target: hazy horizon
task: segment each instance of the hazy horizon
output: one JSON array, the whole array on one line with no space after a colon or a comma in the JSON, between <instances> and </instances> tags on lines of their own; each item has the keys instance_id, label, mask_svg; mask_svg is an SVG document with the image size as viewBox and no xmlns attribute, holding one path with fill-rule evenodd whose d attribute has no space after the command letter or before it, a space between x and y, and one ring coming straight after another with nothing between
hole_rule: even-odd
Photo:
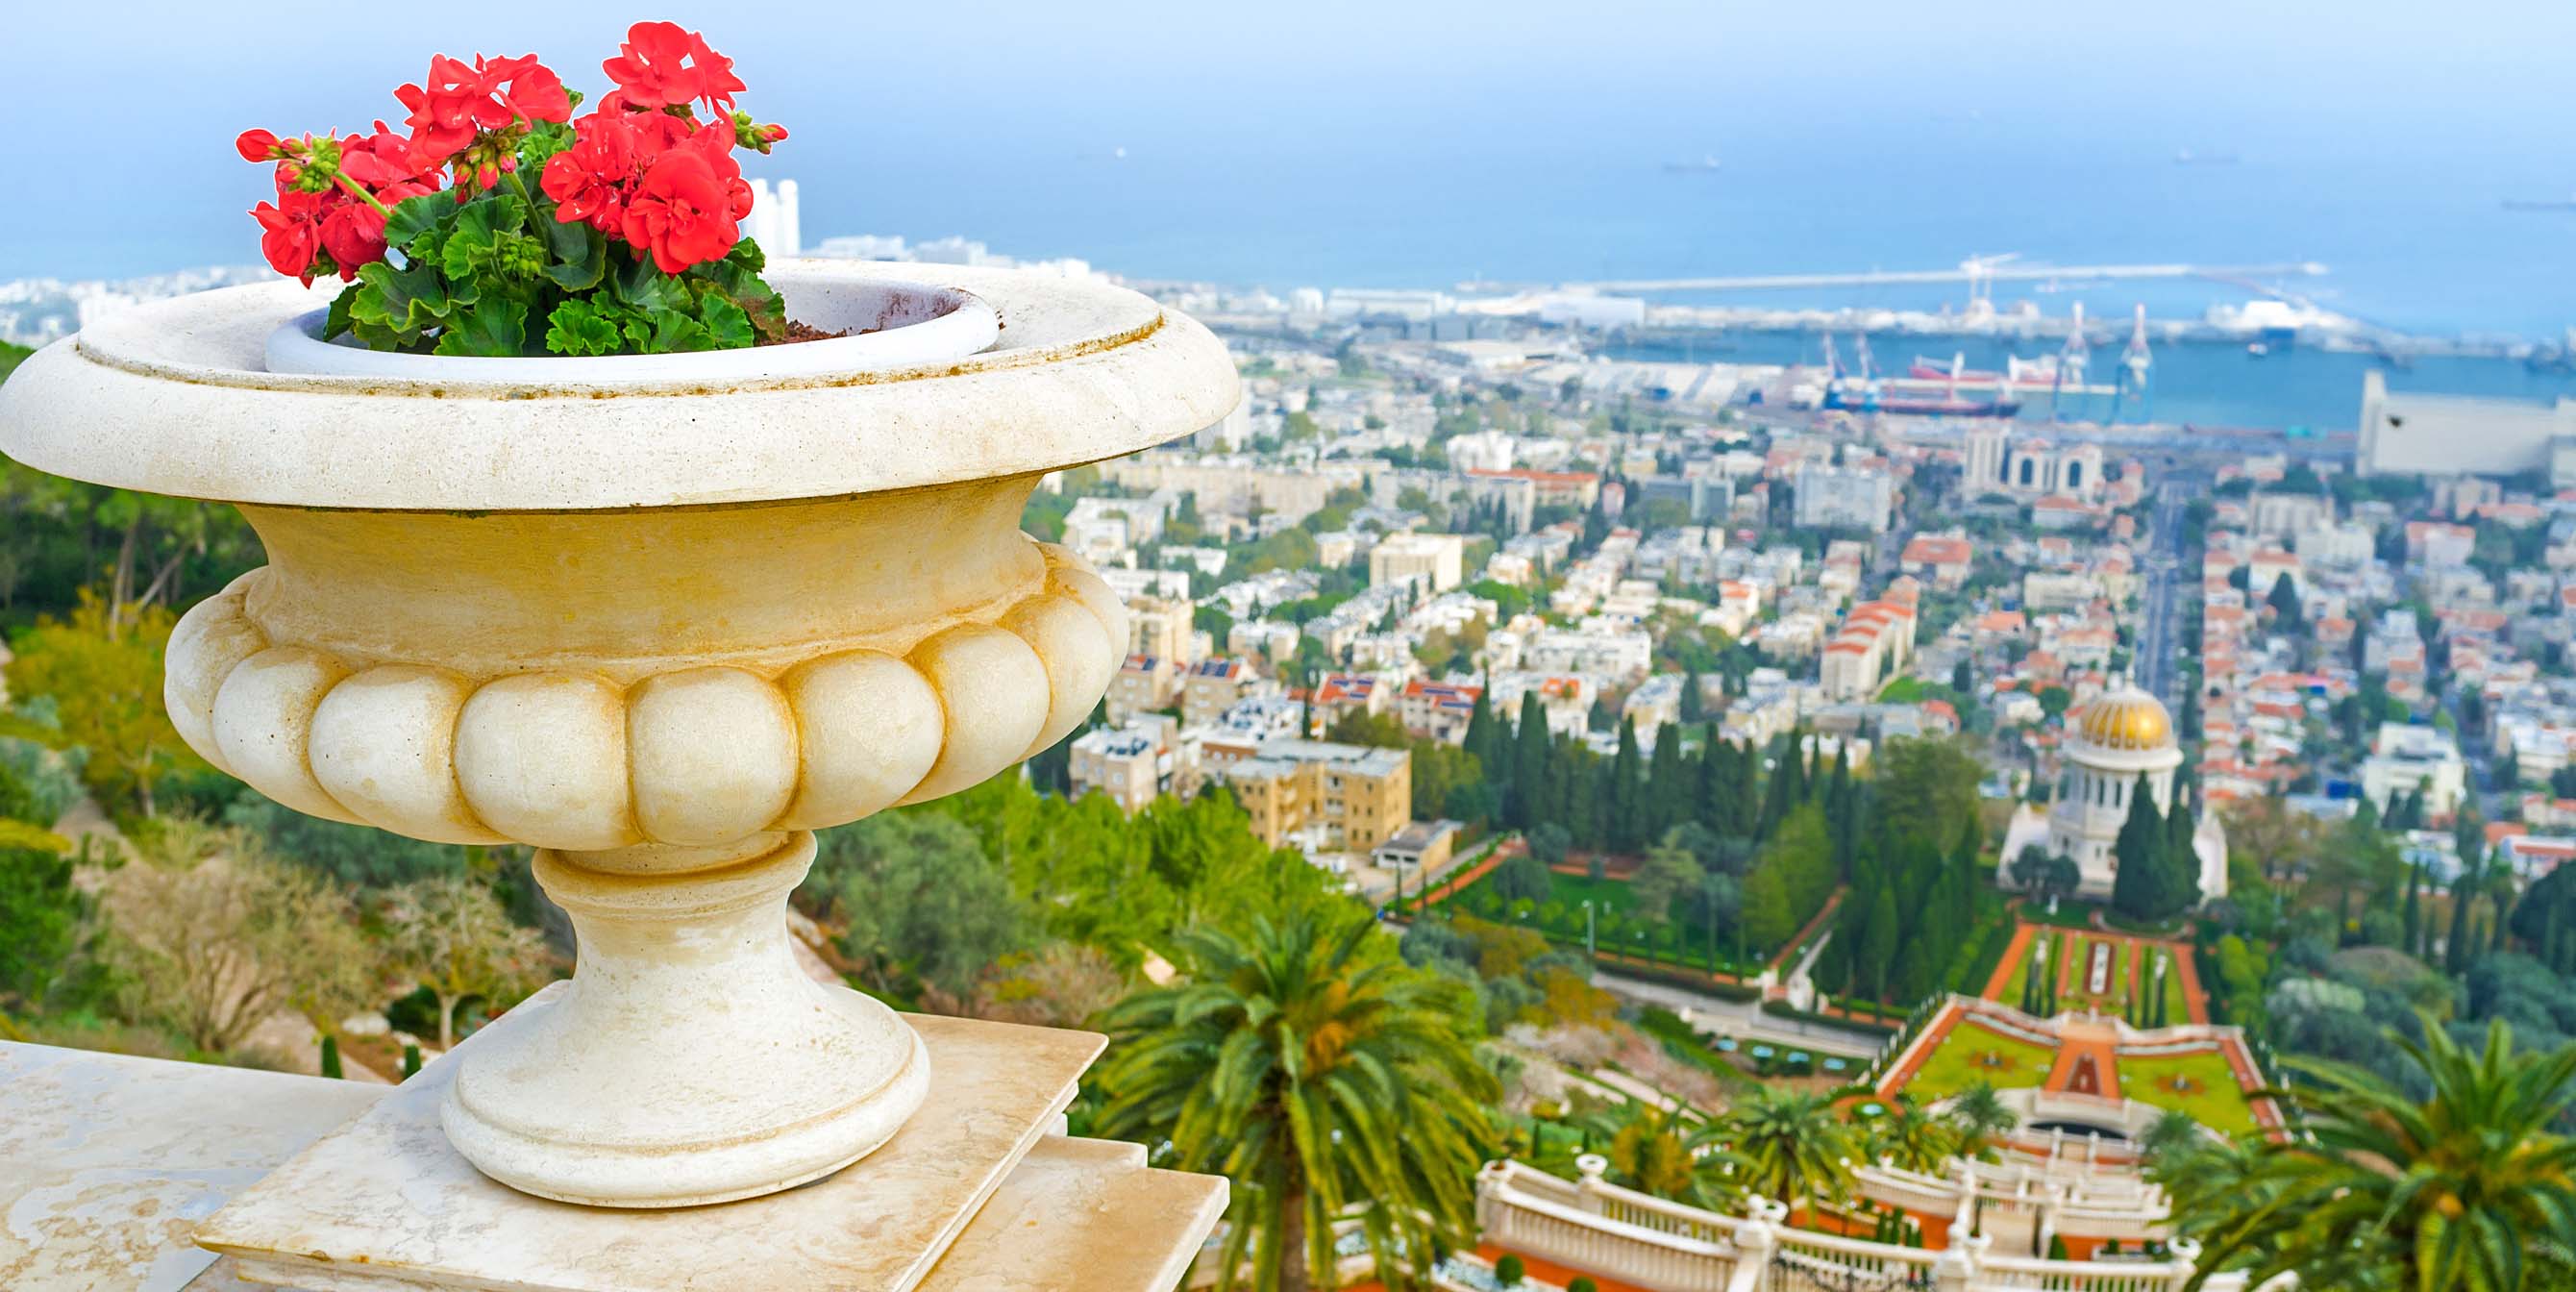
<instances>
[{"instance_id":1,"label":"hazy horizon","mask_svg":"<svg viewBox=\"0 0 2576 1292\"><path fill-rule=\"evenodd\" d=\"M796 137L755 171L802 181L808 242L837 233L966 234L1018 255L1079 255L1120 273L1288 286L1931 266L2005 250L2044 260L2327 261L2324 300L2407 327L2548 334L2576 320L2576 217L2501 211L2502 198L2565 198L2576 186L2558 64L2576 40L2576 6L2456 5L2437 23L2387 3L2351 7L2326 19L2205 3L2097 11L2022 2L1950 8L1872 3L1782 14L1776 6L1588 6L1575 14L1523 4L1405 6L1305 5L1264 15L1166 3L1115 8L1003 5L668 12L736 59L755 115L788 123ZM270 5L255 24L168 2L134 6L115 24L59 7L14 19L28 119L59 103L81 124L0 135L0 165L62 179L0 221L0 276L111 277L257 259L248 208L264 183L229 147L239 129L346 129L398 114L390 88L420 76L431 53L538 53L585 90L636 9L464 3L429 11ZM1719 156L1716 177L1665 176L1663 161ZM2182 148L2243 158L2237 166L2174 166Z\"/></svg>"}]
</instances>

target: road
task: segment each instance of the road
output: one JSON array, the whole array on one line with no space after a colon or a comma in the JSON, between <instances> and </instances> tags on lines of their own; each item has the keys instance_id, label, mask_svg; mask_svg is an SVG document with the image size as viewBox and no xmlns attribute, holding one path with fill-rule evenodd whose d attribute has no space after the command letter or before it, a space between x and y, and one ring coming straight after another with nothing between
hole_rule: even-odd
<instances>
[{"instance_id":1,"label":"road","mask_svg":"<svg viewBox=\"0 0 2576 1292\"><path fill-rule=\"evenodd\" d=\"M1757 1002L1726 1000L1684 988L1623 976L1606 969L1595 969L1593 984L1625 998L1678 1011L1686 1009L1705 1026L1721 1033L1863 1060L1875 1059L1883 1043L1877 1038L1835 1027L1762 1013Z\"/></svg>"},{"instance_id":2,"label":"road","mask_svg":"<svg viewBox=\"0 0 2576 1292\"><path fill-rule=\"evenodd\" d=\"M2145 585L2132 665L2137 684L2174 710L2180 709L2175 661L2182 615L2179 595L2186 582L2183 520L2188 499L2203 489L2204 483L2195 477L2171 476L2158 485L2150 545L2142 562Z\"/></svg>"}]
</instances>

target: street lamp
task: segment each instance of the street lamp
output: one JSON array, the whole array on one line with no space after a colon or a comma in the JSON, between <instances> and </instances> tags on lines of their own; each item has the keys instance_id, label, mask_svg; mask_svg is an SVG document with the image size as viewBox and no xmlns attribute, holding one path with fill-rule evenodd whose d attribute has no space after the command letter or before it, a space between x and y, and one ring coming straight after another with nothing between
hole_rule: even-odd
<instances>
[{"instance_id":1,"label":"street lamp","mask_svg":"<svg viewBox=\"0 0 2576 1292\"><path fill-rule=\"evenodd\" d=\"M1595 943L1595 919L1593 899L1585 899L1582 904L1586 914L1586 946L1588 959L1597 958Z\"/></svg>"}]
</instances>

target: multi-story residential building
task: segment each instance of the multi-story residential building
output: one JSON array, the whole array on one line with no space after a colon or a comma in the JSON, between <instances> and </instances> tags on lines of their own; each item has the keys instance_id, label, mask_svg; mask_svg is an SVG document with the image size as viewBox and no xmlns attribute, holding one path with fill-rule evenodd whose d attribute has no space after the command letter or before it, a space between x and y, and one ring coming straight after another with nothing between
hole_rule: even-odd
<instances>
[{"instance_id":1,"label":"multi-story residential building","mask_svg":"<svg viewBox=\"0 0 2576 1292\"><path fill-rule=\"evenodd\" d=\"M1886 680L1898 674L1911 661L1915 639L1916 614L1911 604L1892 598L1863 603L1854 608L1822 654L1821 683L1827 700L1845 702L1873 698Z\"/></svg>"},{"instance_id":2,"label":"multi-story residential building","mask_svg":"<svg viewBox=\"0 0 2576 1292\"><path fill-rule=\"evenodd\" d=\"M1183 722L1191 727L1212 723L1247 696L1260 679L1248 663L1238 659L1213 658L1191 665L1184 675L1181 699Z\"/></svg>"},{"instance_id":3,"label":"multi-story residential building","mask_svg":"<svg viewBox=\"0 0 2576 1292\"><path fill-rule=\"evenodd\" d=\"M1652 748L1665 724L1680 724L1682 719L1683 697L1687 679L1680 673L1661 673L1650 677L1630 691L1622 706L1622 718L1632 725L1641 747Z\"/></svg>"},{"instance_id":4,"label":"multi-story residential building","mask_svg":"<svg viewBox=\"0 0 2576 1292\"><path fill-rule=\"evenodd\" d=\"M1525 636L1518 659L1522 668L1551 673L1581 673L1617 680L1641 677L1651 665L1653 646L1651 635L1642 630L1620 627L1602 619L1588 619L1577 630L1544 627Z\"/></svg>"},{"instance_id":5,"label":"multi-story residential building","mask_svg":"<svg viewBox=\"0 0 2576 1292\"><path fill-rule=\"evenodd\" d=\"M2368 527L2356 522L2347 521L2319 525L2297 532L2292 538L2292 548L2306 564L2325 568L2354 569L2368 564L2375 557L2375 536Z\"/></svg>"},{"instance_id":6,"label":"multi-story residential building","mask_svg":"<svg viewBox=\"0 0 2576 1292\"><path fill-rule=\"evenodd\" d=\"M1070 751L1069 776L1074 796L1096 791L1107 795L1125 814L1134 814L1172 786L1174 726L1169 716L1146 714L1120 727L1097 727L1076 738Z\"/></svg>"},{"instance_id":7,"label":"multi-story residential building","mask_svg":"<svg viewBox=\"0 0 2576 1292\"><path fill-rule=\"evenodd\" d=\"M1408 734L1419 739L1436 740L1453 746L1462 745L1482 688L1473 686L1426 681L1418 678L1407 682L1399 698L1398 715Z\"/></svg>"},{"instance_id":8,"label":"multi-story residential building","mask_svg":"<svg viewBox=\"0 0 2576 1292\"><path fill-rule=\"evenodd\" d=\"M1417 583L1430 591L1444 591L1456 587L1463 578L1465 537L1453 534L1398 533L1383 538L1369 553L1370 581L1373 588Z\"/></svg>"},{"instance_id":9,"label":"multi-story residential building","mask_svg":"<svg viewBox=\"0 0 2576 1292\"><path fill-rule=\"evenodd\" d=\"M1542 717L1549 731L1560 738L1577 738L1587 730L1595 692L1589 680L1579 675L1553 675L1515 670L1492 674L1490 704L1497 715L1517 722L1524 705L1524 695L1534 692L1538 695Z\"/></svg>"},{"instance_id":10,"label":"multi-story residential building","mask_svg":"<svg viewBox=\"0 0 2576 1292\"><path fill-rule=\"evenodd\" d=\"M1972 546L1961 532L1917 535L1908 542L1900 557L1900 566L1906 572L1927 580L1936 588L1953 589L1962 586L1973 570L1974 554Z\"/></svg>"},{"instance_id":11,"label":"multi-story residential building","mask_svg":"<svg viewBox=\"0 0 2576 1292\"><path fill-rule=\"evenodd\" d=\"M1176 494L1162 492L1143 498L1112 498L1088 496L1077 499L1066 517L1063 543L1096 565L1122 564L1137 546L1153 541L1161 533L1164 520L1176 501Z\"/></svg>"},{"instance_id":12,"label":"multi-story residential building","mask_svg":"<svg viewBox=\"0 0 2576 1292\"><path fill-rule=\"evenodd\" d=\"M1855 528L1878 534L1889 527L1894 501L1894 482L1886 473L1874 470L1833 467L1810 463L1800 466L1795 477L1795 522L1802 528Z\"/></svg>"},{"instance_id":13,"label":"multi-story residential building","mask_svg":"<svg viewBox=\"0 0 2576 1292\"><path fill-rule=\"evenodd\" d=\"M2455 811L2465 791L2465 764L2455 739L2432 727L2401 723L2382 723L2374 736L2371 753L2361 764L2362 791L2384 815L2395 797L2423 790L2427 817L2445 817Z\"/></svg>"},{"instance_id":14,"label":"multi-story residential building","mask_svg":"<svg viewBox=\"0 0 2576 1292\"><path fill-rule=\"evenodd\" d=\"M1312 723L1317 734L1327 731L1342 717L1356 712L1374 715L1386 712L1393 697L1393 688L1381 685L1377 677L1365 674L1332 674L1322 679L1316 686L1311 699Z\"/></svg>"},{"instance_id":15,"label":"multi-story residential building","mask_svg":"<svg viewBox=\"0 0 2576 1292\"><path fill-rule=\"evenodd\" d=\"M1308 852L1368 852L1395 835L1411 821L1410 751L1307 740L1275 740L1265 743L1255 756L1228 764L1221 773L1259 836L1271 847L1298 846Z\"/></svg>"},{"instance_id":16,"label":"multi-story residential building","mask_svg":"<svg viewBox=\"0 0 2576 1292\"><path fill-rule=\"evenodd\" d=\"M2257 493L2249 500L2247 528L2259 536L2287 540L2304 532L2329 526L2334 520L2334 504L2330 495L2297 493Z\"/></svg>"},{"instance_id":17,"label":"multi-story residential building","mask_svg":"<svg viewBox=\"0 0 2576 1292\"><path fill-rule=\"evenodd\" d=\"M1131 654L1139 654L1172 661L1177 665L1189 658L1195 610L1191 601L1146 597L1131 599L1128 604Z\"/></svg>"},{"instance_id":18,"label":"multi-story residential building","mask_svg":"<svg viewBox=\"0 0 2576 1292\"><path fill-rule=\"evenodd\" d=\"M1170 657L1139 654L1129 655L1113 678L1103 701L1106 716L1112 725L1122 725L1136 715L1161 710L1173 704L1180 691L1180 669Z\"/></svg>"}]
</instances>

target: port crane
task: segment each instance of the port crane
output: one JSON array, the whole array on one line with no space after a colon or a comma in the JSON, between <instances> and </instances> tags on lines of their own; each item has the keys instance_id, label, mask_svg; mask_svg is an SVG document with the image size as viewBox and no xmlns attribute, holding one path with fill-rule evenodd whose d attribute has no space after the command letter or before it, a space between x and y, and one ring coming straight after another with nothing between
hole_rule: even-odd
<instances>
[{"instance_id":1,"label":"port crane","mask_svg":"<svg viewBox=\"0 0 2576 1292\"><path fill-rule=\"evenodd\" d=\"M2085 331L2083 303L2079 300L2072 303L2072 326L2061 352L2051 393L2051 409L2056 409L2060 396L2069 385L2080 392L2084 386L2089 364L2089 345Z\"/></svg>"},{"instance_id":2,"label":"port crane","mask_svg":"<svg viewBox=\"0 0 2576 1292\"><path fill-rule=\"evenodd\" d=\"M2117 422L2121 400L2133 393L2137 397L2141 422L2151 420L2149 376L2153 361L2148 339L2145 306L2139 303L2134 306L2132 334L2121 356L2118 378L2107 423Z\"/></svg>"}]
</instances>

